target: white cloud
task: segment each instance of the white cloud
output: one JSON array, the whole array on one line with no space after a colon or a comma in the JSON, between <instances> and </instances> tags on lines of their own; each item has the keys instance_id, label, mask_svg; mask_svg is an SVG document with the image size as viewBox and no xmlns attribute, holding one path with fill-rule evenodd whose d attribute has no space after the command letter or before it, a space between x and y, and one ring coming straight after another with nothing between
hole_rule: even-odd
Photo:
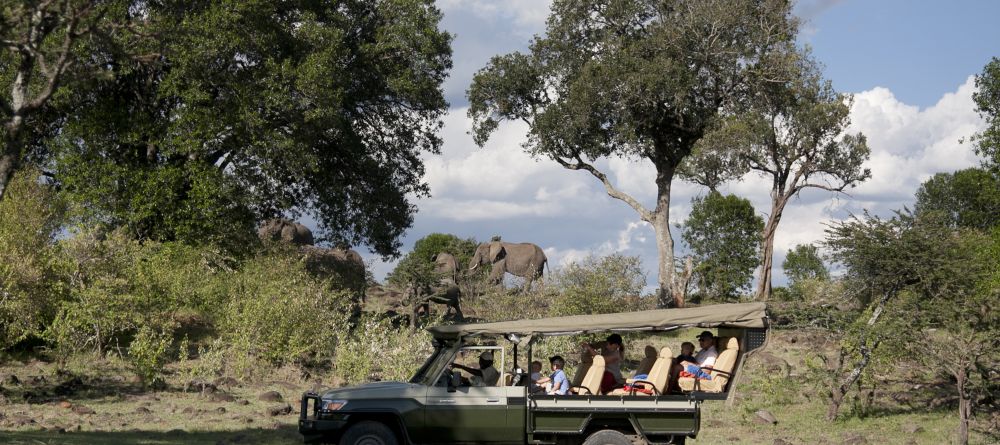
<instances>
[{"instance_id":1,"label":"white cloud","mask_svg":"<svg viewBox=\"0 0 1000 445\"><path fill-rule=\"evenodd\" d=\"M472 13L481 20L494 21L500 21L511 20L516 26L532 33L542 28L549 13L551 5L551 0L439 0L438 5L445 13L457 11L467 11Z\"/></svg>"}]
</instances>

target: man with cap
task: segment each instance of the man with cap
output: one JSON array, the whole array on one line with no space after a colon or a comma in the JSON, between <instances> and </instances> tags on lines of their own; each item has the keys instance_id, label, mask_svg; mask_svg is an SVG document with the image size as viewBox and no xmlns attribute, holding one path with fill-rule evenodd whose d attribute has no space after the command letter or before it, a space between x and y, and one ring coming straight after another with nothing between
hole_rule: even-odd
<instances>
[{"instance_id":1,"label":"man with cap","mask_svg":"<svg viewBox=\"0 0 1000 445\"><path fill-rule=\"evenodd\" d=\"M472 377L468 380L463 377L463 383L471 384L471 386L496 386L500 377L499 371L493 365L494 359L492 351L485 351L479 355L479 369L468 367L454 362L452 365L469 373Z\"/></svg>"},{"instance_id":2,"label":"man with cap","mask_svg":"<svg viewBox=\"0 0 1000 445\"><path fill-rule=\"evenodd\" d=\"M696 337L701 349L695 356L695 362L683 361L677 364L671 369L670 384L670 390L678 391L681 389L677 385L677 380L683 371L686 376L692 376L698 378L710 378L709 374L702 370L703 367L709 368L713 367L716 361L718 354L715 344L715 339L714 334L710 331L704 331Z\"/></svg>"}]
</instances>

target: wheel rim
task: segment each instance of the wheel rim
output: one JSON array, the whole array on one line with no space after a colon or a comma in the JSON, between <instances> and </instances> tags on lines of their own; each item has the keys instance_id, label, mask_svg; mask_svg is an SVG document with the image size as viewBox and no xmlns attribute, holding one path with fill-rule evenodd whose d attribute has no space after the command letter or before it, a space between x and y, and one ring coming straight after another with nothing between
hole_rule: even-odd
<instances>
[{"instance_id":1,"label":"wheel rim","mask_svg":"<svg viewBox=\"0 0 1000 445\"><path fill-rule=\"evenodd\" d=\"M386 443L382 438L377 435L371 434L360 436L355 443L357 445L386 445Z\"/></svg>"}]
</instances>

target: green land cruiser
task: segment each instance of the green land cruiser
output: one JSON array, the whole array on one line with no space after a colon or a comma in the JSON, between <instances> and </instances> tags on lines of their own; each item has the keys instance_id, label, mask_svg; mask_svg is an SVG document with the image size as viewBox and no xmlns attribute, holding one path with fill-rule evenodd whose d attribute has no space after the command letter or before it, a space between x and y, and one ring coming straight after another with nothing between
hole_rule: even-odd
<instances>
[{"instance_id":1,"label":"green land cruiser","mask_svg":"<svg viewBox=\"0 0 1000 445\"><path fill-rule=\"evenodd\" d=\"M428 329L434 339L434 351L409 382L380 382L302 395L299 429L306 441L348 444L454 444L458 443L533 444L602 444L683 443L687 437L696 437L700 427L700 404L706 400L726 400L740 375L738 371L746 358L766 344L768 321L763 302L610 314L574 316L504 322L439 326ZM717 329L718 358L709 379L678 377L676 382L669 381L676 349L645 346L645 356L635 369L646 376L608 394L598 392L605 362L602 357L585 355L571 382L573 395L548 395L529 392L528 373L518 366L518 349L524 353L525 363L532 362L532 345L542 337L604 332L669 331L685 328ZM495 367L504 373L495 386L464 386L457 372L449 370L452 362L487 352L493 353ZM638 348L629 344L630 355Z\"/></svg>"}]
</instances>

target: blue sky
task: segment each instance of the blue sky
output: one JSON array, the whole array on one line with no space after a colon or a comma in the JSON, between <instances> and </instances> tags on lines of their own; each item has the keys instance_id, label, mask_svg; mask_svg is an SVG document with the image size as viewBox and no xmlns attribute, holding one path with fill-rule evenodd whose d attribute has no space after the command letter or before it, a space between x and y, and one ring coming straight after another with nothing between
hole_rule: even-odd
<instances>
[{"instance_id":1,"label":"blue sky","mask_svg":"<svg viewBox=\"0 0 1000 445\"><path fill-rule=\"evenodd\" d=\"M807 191L789 205L776 237L776 282L785 282L780 267L786 251L796 244L820 241L826 224L866 210L883 215L910 203L918 185L935 173L969 167L979 163L970 146L958 141L983 127L973 108L971 79L994 56L1000 56L1000 28L991 23L1000 15L1000 2L867 1L813 1L801 1L794 11L805 20L800 39L825 66L825 72L839 91L855 94L851 131L861 131L870 139L872 179L846 195ZM519 148L527 127L520 123L503 125L484 148L476 148L469 137L465 93L474 72L495 55L525 49L531 36L543 32L550 0L438 0L445 17L441 26L454 34L454 70L443 88L452 108L444 120L442 155L425 157L432 197L416 201L420 213L403 240L404 252L418 239L434 231L485 240L496 234L511 242L533 242L544 248L553 268L592 254L620 253L642 257L651 286L656 280L657 255L652 231L628 206L607 196L598 182L587 174L564 170L551 161L532 159ZM654 195L651 165L614 160L599 163L620 189L651 205ZM768 184L758 177L726 185L723 191L748 198L763 217L768 210ZM680 223L689 211L691 198L704 193L699 187L676 181L671 208L671 221ZM360 248L379 280L394 267Z\"/></svg>"}]
</instances>

